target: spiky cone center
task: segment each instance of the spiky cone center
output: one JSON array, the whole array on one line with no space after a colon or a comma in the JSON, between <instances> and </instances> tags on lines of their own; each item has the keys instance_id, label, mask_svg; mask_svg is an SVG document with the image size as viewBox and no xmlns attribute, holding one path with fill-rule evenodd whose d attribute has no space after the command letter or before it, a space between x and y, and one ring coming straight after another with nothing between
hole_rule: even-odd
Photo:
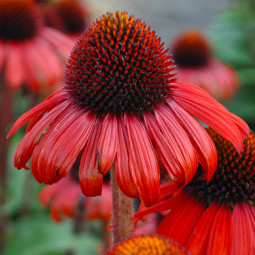
<instances>
[{"instance_id":1,"label":"spiky cone center","mask_svg":"<svg viewBox=\"0 0 255 255\"><path fill-rule=\"evenodd\" d=\"M38 11L33 1L31 0L0 0L0 38L5 41L13 40L16 41L21 41L26 40L32 38L36 35L40 21L39 20Z\"/></svg>"},{"instance_id":2,"label":"spiky cone center","mask_svg":"<svg viewBox=\"0 0 255 255\"><path fill-rule=\"evenodd\" d=\"M80 106L90 110L98 114L128 112L139 112L148 109L158 102L169 96L170 88L170 83L175 80L173 72L174 68L172 60L167 54L167 50L164 50L163 44L153 31L139 20L135 20L133 16L129 17L127 13L118 12L115 14L107 14L103 16L94 24L82 34L75 46L70 56L65 73L65 89L77 102Z\"/></svg>"},{"instance_id":3,"label":"spiky cone center","mask_svg":"<svg viewBox=\"0 0 255 255\"><path fill-rule=\"evenodd\" d=\"M166 239L160 237L154 236L141 236L137 237L131 238L118 244L110 251L105 254L106 255L140 255L166 255L164 254L171 255L183 255L188 254L175 244Z\"/></svg>"},{"instance_id":4,"label":"spiky cone center","mask_svg":"<svg viewBox=\"0 0 255 255\"><path fill-rule=\"evenodd\" d=\"M227 204L232 211L236 203L243 202L254 202L255 198L255 137L253 132L250 132L247 138L243 142L244 147L241 153L239 155L233 146L233 145L226 140L220 135L211 129L209 129L208 132L216 145L218 156L218 164L217 169L211 181L209 182L202 180L200 174L198 173L190 183L185 188L189 193L197 197L198 201L204 201L207 207L213 202L217 202L220 204ZM202 168L198 172L201 172Z\"/></svg>"},{"instance_id":5,"label":"spiky cone center","mask_svg":"<svg viewBox=\"0 0 255 255\"><path fill-rule=\"evenodd\" d=\"M172 51L173 57L177 66L184 67L200 67L206 65L211 56L211 51L210 46L207 40L203 34L200 31L196 30L190 30L185 32L177 38L172 47Z\"/></svg>"},{"instance_id":6,"label":"spiky cone center","mask_svg":"<svg viewBox=\"0 0 255 255\"><path fill-rule=\"evenodd\" d=\"M60 18L63 24L64 33L65 32L73 34L84 32L83 31L87 25L85 22L87 17L85 11L83 7L78 1L68 0L63 0L58 2L55 5L56 11Z\"/></svg>"}]
</instances>

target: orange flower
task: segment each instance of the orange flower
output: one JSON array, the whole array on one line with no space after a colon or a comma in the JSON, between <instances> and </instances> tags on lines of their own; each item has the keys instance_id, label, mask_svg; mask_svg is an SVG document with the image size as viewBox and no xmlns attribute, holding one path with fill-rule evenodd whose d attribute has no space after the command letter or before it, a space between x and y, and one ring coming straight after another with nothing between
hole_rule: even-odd
<instances>
[{"instance_id":1,"label":"orange flower","mask_svg":"<svg viewBox=\"0 0 255 255\"><path fill-rule=\"evenodd\" d=\"M70 56L65 73L65 82L62 88L19 118L8 134L8 138L27 122L30 121L24 137L16 149L14 162L17 169L26 168L27 161L31 158L31 170L38 183L52 184L68 174L77 157L81 155L79 170L79 178L82 191L87 196L95 196L101 194L103 177L114 164L118 184L123 193L130 197L140 197L146 206L154 204L159 199L160 185L160 176L157 155L174 183L178 186L184 186L192 179L197 169L198 161L204 166L205 178L210 180L216 168L217 162L217 155L215 147L209 135L195 118L205 122L232 142L239 152L242 148L242 138L248 134L248 126L243 120L232 114L200 88L188 83L176 82L174 76L175 72L173 63L159 38L145 24L126 13L117 12L116 15L110 14L105 15L81 35Z\"/></svg>"},{"instance_id":2,"label":"orange flower","mask_svg":"<svg viewBox=\"0 0 255 255\"><path fill-rule=\"evenodd\" d=\"M192 83L206 90L215 98L221 100L227 100L231 98L239 86L239 79L236 71L230 66L222 62L214 57L208 41L204 34L198 30L192 29L184 32L178 37L176 39L171 48L176 65L177 63L178 78L183 81Z\"/></svg>"},{"instance_id":3,"label":"orange flower","mask_svg":"<svg viewBox=\"0 0 255 255\"><path fill-rule=\"evenodd\" d=\"M106 253L105 255L163 255L167 254L168 255L182 255L189 254L184 251L184 249L173 243L168 240L161 237L155 236L141 236L137 237L131 238L130 239L123 241L115 246L114 246L112 250Z\"/></svg>"},{"instance_id":4,"label":"orange flower","mask_svg":"<svg viewBox=\"0 0 255 255\"><path fill-rule=\"evenodd\" d=\"M210 255L222 254L231 255L235 254L242 255L252 255L255 251L255 209L254 205L255 199L255 137L252 131L244 142L244 149L239 155L231 144L221 136L209 128L209 133L213 139L217 148L219 161L217 169L211 181L202 180L201 175L202 167L200 166L199 172L189 184L181 191L176 193L170 198L148 209L144 209L136 214L136 220L151 212L167 210L170 210L160 224L157 230L158 234L163 235L176 241L181 245L184 245L192 254L201 255L205 254Z\"/></svg>"}]
</instances>

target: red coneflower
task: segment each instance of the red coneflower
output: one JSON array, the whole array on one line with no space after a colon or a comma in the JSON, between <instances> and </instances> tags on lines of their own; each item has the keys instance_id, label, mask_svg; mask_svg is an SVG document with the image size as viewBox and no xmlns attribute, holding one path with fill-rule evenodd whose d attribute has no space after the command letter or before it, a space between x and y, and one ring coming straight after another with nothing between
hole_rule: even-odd
<instances>
[{"instance_id":1,"label":"red coneflower","mask_svg":"<svg viewBox=\"0 0 255 255\"><path fill-rule=\"evenodd\" d=\"M45 84L54 84L58 81L60 81L63 75L63 63L72 47L72 41L58 31L50 28L42 27L39 14L34 2L31 0L0 0L0 70L3 74L5 82L13 88L19 88L23 85L27 85L30 90L37 91Z\"/></svg>"},{"instance_id":2,"label":"red coneflower","mask_svg":"<svg viewBox=\"0 0 255 255\"><path fill-rule=\"evenodd\" d=\"M150 208L137 213L136 218L137 219L150 212L170 210L158 227L157 233L177 241L180 245L184 245L192 254L201 255L205 254L210 255L222 254L231 255L251 255L255 253L255 209L254 205L255 199L255 137L252 131L244 142L244 149L239 155L232 145L221 136L209 128L209 133L214 141L218 152L219 159L217 169L210 182L201 179L201 167L192 181L181 191L176 193L170 198Z\"/></svg>"},{"instance_id":3,"label":"red coneflower","mask_svg":"<svg viewBox=\"0 0 255 255\"><path fill-rule=\"evenodd\" d=\"M215 98L221 100L227 100L231 98L239 86L239 79L236 71L230 66L220 61L213 56L212 50L208 41L204 34L198 30L192 29L184 32L176 39L171 48L175 62L177 66L178 76L180 80L194 84L204 89Z\"/></svg>"},{"instance_id":4,"label":"red coneflower","mask_svg":"<svg viewBox=\"0 0 255 255\"><path fill-rule=\"evenodd\" d=\"M57 183L52 185L48 185L42 188L39 194L39 198L42 205L46 207L50 207L50 212L52 217L54 221L59 222L61 221L63 215L67 217L74 218L82 211L84 214L84 219L90 220L99 219L107 222L110 220L112 212L112 202L111 189L109 184L105 183L103 186L102 196L98 197L85 197L81 191L79 183L69 174L67 177Z\"/></svg>"},{"instance_id":5,"label":"red coneflower","mask_svg":"<svg viewBox=\"0 0 255 255\"><path fill-rule=\"evenodd\" d=\"M175 81L173 63L159 38L145 24L126 13L117 12L116 15L110 14L105 15L83 33L71 53L65 73L65 83L62 88L50 96L43 102L26 113L18 119L8 134L8 138L27 122L30 121L24 137L18 146L15 155L14 162L17 169L26 168L27 161L31 158L31 170L38 183L53 184L68 174L77 157L81 154L79 173L81 189L86 196L93 196L101 194L103 177L114 164L118 184L123 193L130 197L140 197L146 206L154 204L158 200L160 181L158 162L155 151L174 182L179 186L186 185L193 177L196 171L198 160L205 169L205 178L210 179L216 169L217 155L213 142L205 130L192 116L199 118L231 141L239 152L242 148L242 138L248 134L248 126L244 121L226 110L223 106L209 96L205 91L191 84Z\"/></svg>"},{"instance_id":6,"label":"red coneflower","mask_svg":"<svg viewBox=\"0 0 255 255\"><path fill-rule=\"evenodd\" d=\"M137 237L131 238L130 239L123 241L115 246L114 246L112 250L106 253L105 255L182 255L189 254L182 248L178 247L178 245L162 237L156 236L141 236Z\"/></svg>"},{"instance_id":7,"label":"red coneflower","mask_svg":"<svg viewBox=\"0 0 255 255\"><path fill-rule=\"evenodd\" d=\"M69 35L73 39L77 40L79 36L89 24L90 15L88 10L86 9L84 4L77 0L59 0L61 1L46 3L40 3L39 8L43 17L45 25L51 27L55 28Z\"/></svg>"}]
</instances>

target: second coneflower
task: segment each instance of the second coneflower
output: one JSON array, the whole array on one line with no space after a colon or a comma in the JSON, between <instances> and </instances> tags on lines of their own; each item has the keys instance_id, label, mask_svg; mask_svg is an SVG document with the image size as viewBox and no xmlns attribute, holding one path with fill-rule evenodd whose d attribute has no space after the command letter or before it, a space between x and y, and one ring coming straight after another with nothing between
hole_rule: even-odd
<instances>
[{"instance_id":1,"label":"second coneflower","mask_svg":"<svg viewBox=\"0 0 255 255\"><path fill-rule=\"evenodd\" d=\"M195 178L182 190L176 193L171 197L148 209L144 209L136 214L136 220L151 212L169 210L157 229L157 233L172 239L180 244L185 246L192 254L201 255L219 255L223 254L230 255L253 255L255 252L255 209L254 205L255 199L255 137L252 131L244 141L244 149L239 155L231 144L213 130L209 129L209 133L215 142L219 159L217 169L210 182L201 179L201 166Z\"/></svg>"}]
</instances>

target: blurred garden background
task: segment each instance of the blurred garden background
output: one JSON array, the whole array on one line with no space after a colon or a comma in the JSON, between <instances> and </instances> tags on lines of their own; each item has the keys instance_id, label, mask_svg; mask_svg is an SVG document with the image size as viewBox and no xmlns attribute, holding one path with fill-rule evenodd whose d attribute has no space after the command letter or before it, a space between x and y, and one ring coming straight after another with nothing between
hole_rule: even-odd
<instances>
[{"instance_id":1,"label":"blurred garden background","mask_svg":"<svg viewBox=\"0 0 255 255\"><path fill-rule=\"evenodd\" d=\"M146 22L165 43L165 48L170 47L177 35L186 29L194 28L202 30L210 41L216 57L237 69L240 80L240 87L229 101L223 103L228 110L243 118L249 125L251 129L255 130L255 5L255 1L251 0L238 1L232 0L217 1L203 0L159 0L155 1L149 0L87 0L80 1L86 10L88 17L84 17L88 25L107 12L124 11ZM81 223L81 219L71 219L63 217L62 221L57 223L53 221L47 208L43 208L38 199L38 194L43 185L38 184L32 176L30 171L18 171L13 165L13 158L14 152L24 133L25 129L19 131L9 141L7 184L5 201L0 210L6 223L6 240L1 255L11 255L15 254L24 255L88 255L98 254L101 241L102 220L91 220ZM37 103L41 102L47 95L47 91L38 95L30 93L25 89L19 89L14 92L14 103L12 117L7 128L6 133L17 118ZM77 229L77 224L82 226Z\"/></svg>"}]
</instances>

